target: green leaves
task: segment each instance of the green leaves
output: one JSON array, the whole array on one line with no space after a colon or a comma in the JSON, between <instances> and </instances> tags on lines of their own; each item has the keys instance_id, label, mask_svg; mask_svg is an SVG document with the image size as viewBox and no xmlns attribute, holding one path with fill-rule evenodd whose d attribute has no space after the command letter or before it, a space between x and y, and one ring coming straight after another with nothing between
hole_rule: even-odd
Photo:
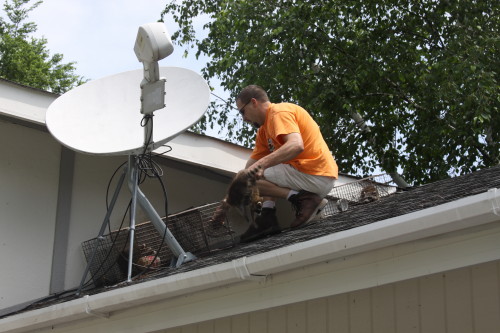
<instances>
[{"instance_id":1,"label":"green leaves","mask_svg":"<svg viewBox=\"0 0 500 333\"><path fill-rule=\"evenodd\" d=\"M362 175L380 168L387 172L400 171L409 183L418 184L500 163L499 69L500 21L498 1L398 1L394 0L368 1L334 0L325 2L303 1L258 1L187 0L168 6L164 14L173 16L180 28L175 41L181 43L188 41L211 59L203 70L207 79L217 77L233 98L246 84L258 84L268 90L272 102L289 101L298 103L310 111L321 127L324 136L338 161L341 171ZM252 142L253 131L243 127L231 116L228 106L216 105L211 111L214 120L231 129L231 140L247 144ZM202 13L211 17L208 37L200 41L194 38L191 21L196 17L190 8L198 8L196 15ZM360 129L354 114L367 124L369 131Z\"/></svg>"},{"instance_id":2,"label":"green leaves","mask_svg":"<svg viewBox=\"0 0 500 333\"><path fill-rule=\"evenodd\" d=\"M85 82L83 78L74 74L75 70L75 63L71 62L66 64L62 63L63 57L61 54L55 54L51 56L46 48L47 41L43 38L39 39L30 37L31 33L36 31L36 26L33 22L24 23L28 17L28 13L43 2L39 0L29 7L30 0L7 0L4 4L4 10L10 22L0 18L0 77L36 88L47 90L56 93L61 94L75 86Z\"/></svg>"}]
</instances>

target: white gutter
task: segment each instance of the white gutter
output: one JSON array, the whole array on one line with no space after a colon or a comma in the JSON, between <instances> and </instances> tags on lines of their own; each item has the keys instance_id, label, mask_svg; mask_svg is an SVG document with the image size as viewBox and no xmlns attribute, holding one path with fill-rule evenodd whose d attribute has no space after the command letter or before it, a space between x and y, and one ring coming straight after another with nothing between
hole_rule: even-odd
<instances>
[{"instance_id":1,"label":"white gutter","mask_svg":"<svg viewBox=\"0 0 500 333\"><path fill-rule=\"evenodd\" d=\"M29 311L0 320L0 332L23 332L95 316L107 318L114 312L156 301L221 286L244 281L265 279L266 275L282 272L295 268L369 251L388 246L482 225L500 220L500 190L492 189L487 192L412 213L329 235L308 241L253 256L240 258L233 261L134 285L78 299L36 310Z\"/></svg>"}]
</instances>

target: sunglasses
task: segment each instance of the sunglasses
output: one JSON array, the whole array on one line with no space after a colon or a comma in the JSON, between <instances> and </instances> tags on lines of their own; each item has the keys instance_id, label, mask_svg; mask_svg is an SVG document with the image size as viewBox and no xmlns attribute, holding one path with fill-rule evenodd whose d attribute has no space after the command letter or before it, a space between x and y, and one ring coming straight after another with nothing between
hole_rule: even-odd
<instances>
[{"instance_id":1,"label":"sunglasses","mask_svg":"<svg viewBox=\"0 0 500 333\"><path fill-rule=\"evenodd\" d=\"M251 100L244 105L244 106L239 109L238 110L241 115L244 116L245 110L244 110L247 105L251 102Z\"/></svg>"}]
</instances>

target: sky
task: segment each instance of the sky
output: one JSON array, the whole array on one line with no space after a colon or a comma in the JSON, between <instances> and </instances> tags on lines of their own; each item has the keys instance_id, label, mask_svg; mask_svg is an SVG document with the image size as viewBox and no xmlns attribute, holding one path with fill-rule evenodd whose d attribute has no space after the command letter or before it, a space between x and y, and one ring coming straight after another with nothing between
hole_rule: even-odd
<instances>
[{"instance_id":1,"label":"sky","mask_svg":"<svg viewBox=\"0 0 500 333\"><path fill-rule=\"evenodd\" d=\"M42 4L30 12L28 20L37 24L37 37L45 37L51 54L60 53L64 56L63 62L76 62L77 74L91 80L130 70L142 69L142 64L137 60L133 49L139 26L159 20L163 9L168 0L44 0ZM187 59L182 57L184 50L179 47L175 47L173 54L159 62L160 66L175 66L187 68L199 72L205 63L195 59L194 55ZM176 24L169 18L166 23L167 29L172 34L176 29Z\"/></svg>"}]
</instances>

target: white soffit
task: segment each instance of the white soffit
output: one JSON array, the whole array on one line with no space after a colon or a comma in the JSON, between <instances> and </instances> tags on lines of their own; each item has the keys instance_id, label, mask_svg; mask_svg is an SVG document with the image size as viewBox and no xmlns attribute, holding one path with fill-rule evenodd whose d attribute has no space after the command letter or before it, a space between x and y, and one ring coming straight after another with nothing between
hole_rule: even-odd
<instances>
[{"instance_id":1,"label":"white soffit","mask_svg":"<svg viewBox=\"0 0 500 333\"><path fill-rule=\"evenodd\" d=\"M173 149L164 155L166 158L170 158L179 161L200 166L211 168L222 171L227 171L235 173L244 168L247 160L250 156L251 150L247 148L243 147L217 139L188 132L184 132L166 144ZM155 153L161 153L169 150L167 147L163 147L156 150Z\"/></svg>"}]
</instances>

